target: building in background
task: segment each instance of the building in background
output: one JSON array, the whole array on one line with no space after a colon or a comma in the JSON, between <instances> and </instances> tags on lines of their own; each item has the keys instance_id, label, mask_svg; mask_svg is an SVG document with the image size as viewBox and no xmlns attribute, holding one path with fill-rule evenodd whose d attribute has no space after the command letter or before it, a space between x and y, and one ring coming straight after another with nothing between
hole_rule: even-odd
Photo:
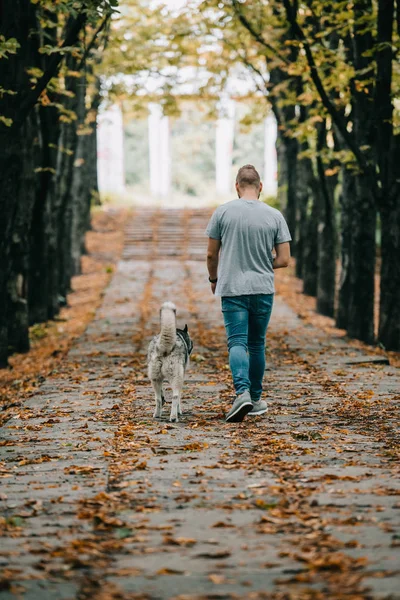
<instances>
[{"instance_id":1,"label":"building in background","mask_svg":"<svg viewBox=\"0 0 400 600\"><path fill-rule=\"evenodd\" d=\"M215 151L216 155L215 164L215 186L217 194L223 196L230 194L233 186L232 175L233 148L235 124L235 105L234 101L228 98L224 98L221 102L220 109L220 115L216 123L215 136Z\"/></svg>"},{"instance_id":2,"label":"building in background","mask_svg":"<svg viewBox=\"0 0 400 600\"><path fill-rule=\"evenodd\" d=\"M149 167L150 189L152 196L159 199L166 199L170 196L171 180L170 129L169 118L163 115L162 107L154 102L149 105L148 129L149 141Z\"/></svg>"},{"instance_id":3,"label":"building in background","mask_svg":"<svg viewBox=\"0 0 400 600\"><path fill-rule=\"evenodd\" d=\"M249 109L227 97L221 105L220 116L216 121L209 121L193 106L187 105L178 118L172 119L164 116L160 105L151 102L147 121L131 121L124 130L121 109L116 105L100 114L98 124L98 169L100 194L114 193L119 194L126 192L125 180L127 178L129 193L138 202L175 206L202 206L223 202L236 196L234 186L237 169L245 163L254 164L262 177L265 196L269 197L277 195L276 122L272 114L250 127L240 125L241 120Z\"/></svg>"},{"instance_id":4,"label":"building in background","mask_svg":"<svg viewBox=\"0 0 400 600\"><path fill-rule=\"evenodd\" d=\"M125 193L125 174L124 151L124 135L123 120L121 108L116 104L99 114L97 125L97 143L98 151L97 158L98 180L99 190L101 194L113 193L120 194Z\"/></svg>"}]
</instances>

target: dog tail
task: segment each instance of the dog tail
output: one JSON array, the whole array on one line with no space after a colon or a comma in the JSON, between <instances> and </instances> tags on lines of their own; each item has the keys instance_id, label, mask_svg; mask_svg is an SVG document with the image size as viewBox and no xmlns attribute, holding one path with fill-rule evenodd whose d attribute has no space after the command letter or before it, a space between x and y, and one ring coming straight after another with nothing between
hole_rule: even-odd
<instances>
[{"instance_id":1,"label":"dog tail","mask_svg":"<svg viewBox=\"0 0 400 600\"><path fill-rule=\"evenodd\" d=\"M176 341L176 306L171 302L165 302L162 306L160 311L161 319L161 330L158 343L158 347L161 354L168 355L174 348Z\"/></svg>"}]
</instances>

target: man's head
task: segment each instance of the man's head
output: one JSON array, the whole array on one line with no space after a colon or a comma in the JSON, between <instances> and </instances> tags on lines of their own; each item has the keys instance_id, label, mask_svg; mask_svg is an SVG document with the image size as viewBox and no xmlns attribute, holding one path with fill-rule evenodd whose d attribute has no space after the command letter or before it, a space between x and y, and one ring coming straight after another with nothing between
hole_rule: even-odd
<instances>
[{"instance_id":1,"label":"man's head","mask_svg":"<svg viewBox=\"0 0 400 600\"><path fill-rule=\"evenodd\" d=\"M262 189L262 185L259 174L253 165L247 164L240 168L237 174L236 181L236 188L239 198L244 196L258 198L260 195Z\"/></svg>"}]
</instances>

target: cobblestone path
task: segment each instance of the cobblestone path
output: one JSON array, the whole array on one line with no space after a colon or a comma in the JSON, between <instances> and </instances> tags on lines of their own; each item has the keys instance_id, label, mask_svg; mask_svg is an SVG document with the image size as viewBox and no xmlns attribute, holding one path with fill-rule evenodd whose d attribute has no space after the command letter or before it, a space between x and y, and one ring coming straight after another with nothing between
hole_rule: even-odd
<instances>
[{"instance_id":1,"label":"cobblestone path","mask_svg":"<svg viewBox=\"0 0 400 600\"><path fill-rule=\"evenodd\" d=\"M318 599L399 598L399 486L398 437L399 373L384 360L302 322L280 297L276 298L268 339L268 360L265 381L270 410L265 416L247 419L241 424L225 424L223 417L232 396L219 303L210 293L204 261L207 211L137 209L127 230L125 250L102 305L85 334L77 341L62 368L47 379L26 404L2 429L0 445L1 477L0 598L46 599L223 598ZM183 417L179 423L168 423L169 406L160 422L153 419L153 395L146 377L145 358L148 339L158 331L159 307L167 299L177 303L179 325L187 323L195 343L194 355L184 392Z\"/></svg>"}]
</instances>

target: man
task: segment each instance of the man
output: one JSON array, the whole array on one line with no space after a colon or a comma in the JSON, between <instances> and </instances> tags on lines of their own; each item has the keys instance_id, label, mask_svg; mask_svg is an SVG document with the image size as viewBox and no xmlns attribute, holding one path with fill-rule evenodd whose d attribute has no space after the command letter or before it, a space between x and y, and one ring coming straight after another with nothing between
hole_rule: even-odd
<instances>
[{"instance_id":1,"label":"man","mask_svg":"<svg viewBox=\"0 0 400 600\"><path fill-rule=\"evenodd\" d=\"M207 264L212 293L222 297L222 309L229 350L229 361L236 393L236 397L226 417L226 422L241 422L247 414L258 415L267 412L267 403L261 399L263 377L265 369L265 337L272 309L274 293L274 269L288 267L290 256L290 234L282 213L258 200L263 187L259 175L253 165L246 165L239 169L236 180L238 199L219 206L212 215L206 230L208 238Z\"/></svg>"}]
</instances>

